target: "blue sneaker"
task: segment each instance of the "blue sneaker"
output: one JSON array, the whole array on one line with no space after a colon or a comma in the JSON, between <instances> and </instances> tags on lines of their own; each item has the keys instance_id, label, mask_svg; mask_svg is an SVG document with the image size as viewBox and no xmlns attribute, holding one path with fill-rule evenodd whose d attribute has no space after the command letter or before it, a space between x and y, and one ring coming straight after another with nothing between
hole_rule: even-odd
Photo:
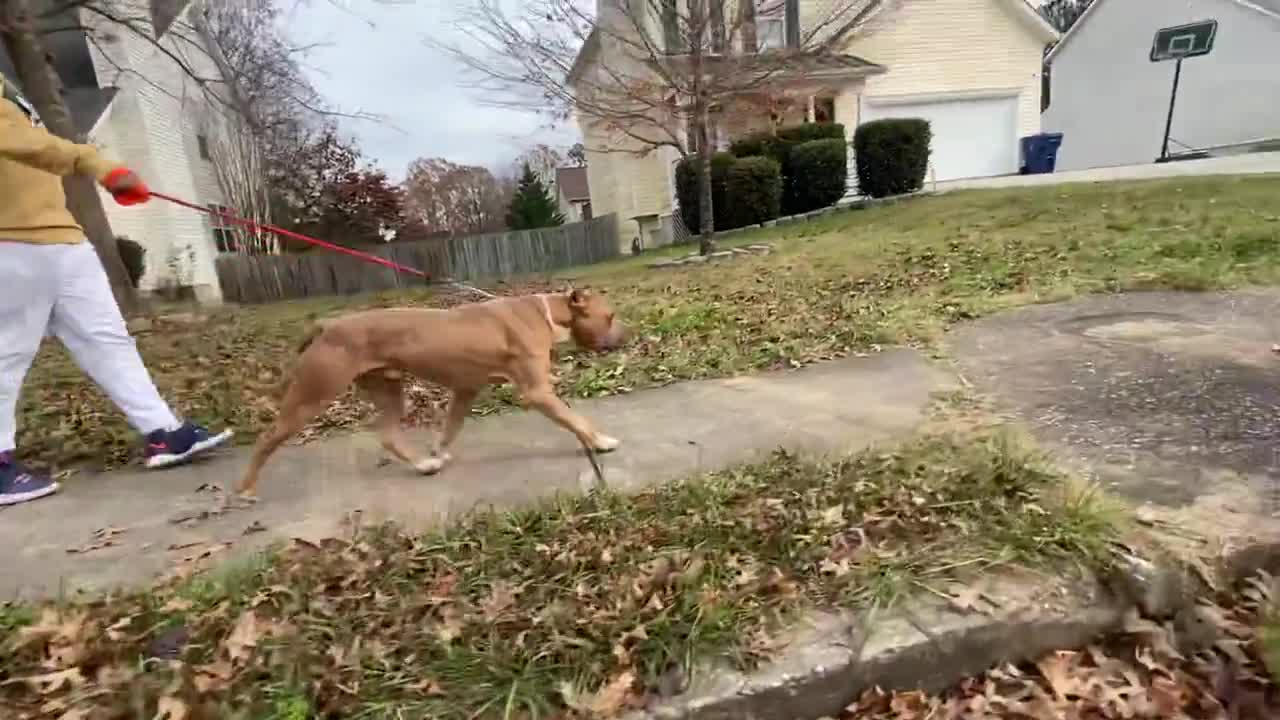
<instances>
[{"instance_id":1,"label":"blue sneaker","mask_svg":"<svg viewBox=\"0 0 1280 720\"><path fill-rule=\"evenodd\" d=\"M150 433L146 438L146 447L144 452L145 464L148 468L162 468L180 464L223 444L234 435L230 429L213 436L206 429L188 422L173 431L159 430Z\"/></svg>"},{"instance_id":2,"label":"blue sneaker","mask_svg":"<svg viewBox=\"0 0 1280 720\"><path fill-rule=\"evenodd\" d=\"M0 506L15 505L48 496L58 492L60 485L48 476L30 470L13 458L12 452L0 453Z\"/></svg>"}]
</instances>

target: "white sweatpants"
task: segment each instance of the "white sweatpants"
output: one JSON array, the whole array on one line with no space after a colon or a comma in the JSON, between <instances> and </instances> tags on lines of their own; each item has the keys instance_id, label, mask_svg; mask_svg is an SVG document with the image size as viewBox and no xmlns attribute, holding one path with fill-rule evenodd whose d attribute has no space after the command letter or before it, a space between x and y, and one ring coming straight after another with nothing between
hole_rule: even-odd
<instances>
[{"instance_id":1,"label":"white sweatpants","mask_svg":"<svg viewBox=\"0 0 1280 720\"><path fill-rule=\"evenodd\" d=\"M158 392L145 367L112 294L108 278L93 247L87 242L71 245L55 245L0 241L0 453L15 448L17 402L21 385L44 336L51 333L63 343L78 364L124 413L132 426L141 433L178 427L179 421Z\"/></svg>"}]
</instances>

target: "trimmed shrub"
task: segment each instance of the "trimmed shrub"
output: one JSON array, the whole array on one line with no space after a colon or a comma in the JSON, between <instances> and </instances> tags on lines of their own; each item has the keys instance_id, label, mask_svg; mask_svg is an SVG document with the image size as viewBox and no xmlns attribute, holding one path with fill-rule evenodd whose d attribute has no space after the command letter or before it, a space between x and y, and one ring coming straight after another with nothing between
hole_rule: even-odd
<instances>
[{"instance_id":1,"label":"trimmed shrub","mask_svg":"<svg viewBox=\"0 0 1280 720\"><path fill-rule=\"evenodd\" d=\"M145 261L146 249L137 242L123 236L117 238L117 245L119 254L127 272L132 285L136 290L145 271Z\"/></svg>"},{"instance_id":2,"label":"trimmed shrub","mask_svg":"<svg viewBox=\"0 0 1280 720\"><path fill-rule=\"evenodd\" d=\"M727 213L731 229L756 224L779 217L782 186L781 171L778 163L770 157L746 157L737 159L729 170L725 187L729 198Z\"/></svg>"},{"instance_id":3,"label":"trimmed shrub","mask_svg":"<svg viewBox=\"0 0 1280 720\"><path fill-rule=\"evenodd\" d=\"M922 187L928 165L932 135L929 122L919 118L891 118L867 122L858 127L854 137L855 163L860 192L874 198L906 193L918 190Z\"/></svg>"},{"instance_id":4,"label":"trimmed shrub","mask_svg":"<svg viewBox=\"0 0 1280 720\"><path fill-rule=\"evenodd\" d=\"M782 127L772 132L758 133L741 139L730 145L730 152L738 157L764 156L776 160L781 168L783 185L782 204L782 215L790 215L804 212L794 178L796 174L791 165L791 153L799 145L817 140L839 139L843 144L845 128L841 123L806 123L798 125Z\"/></svg>"},{"instance_id":5,"label":"trimmed shrub","mask_svg":"<svg viewBox=\"0 0 1280 720\"><path fill-rule=\"evenodd\" d=\"M731 144L729 152L738 157L766 156L777 160L781 165L792 147L807 142L824 139L845 139L845 130L842 123L807 123L778 128L773 132L761 132L740 139Z\"/></svg>"},{"instance_id":6,"label":"trimmed shrub","mask_svg":"<svg viewBox=\"0 0 1280 720\"><path fill-rule=\"evenodd\" d=\"M789 160L793 195L793 207L795 212L807 212L835 204L846 193L848 172L847 149L844 138L815 140L799 144L792 149Z\"/></svg>"},{"instance_id":7,"label":"trimmed shrub","mask_svg":"<svg viewBox=\"0 0 1280 720\"><path fill-rule=\"evenodd\" d=\"M697 154L691 154L682 159L676 166L675 173L677 200L682 221L692 234L699 234L701 226L701 215L699 209L699 191L698 187L699 169L701 160ZM721 152L712 155L712 199L715 230L727 229L725 182L730 168L736 159L729 153Z\"/></svg>"}]
</instances>

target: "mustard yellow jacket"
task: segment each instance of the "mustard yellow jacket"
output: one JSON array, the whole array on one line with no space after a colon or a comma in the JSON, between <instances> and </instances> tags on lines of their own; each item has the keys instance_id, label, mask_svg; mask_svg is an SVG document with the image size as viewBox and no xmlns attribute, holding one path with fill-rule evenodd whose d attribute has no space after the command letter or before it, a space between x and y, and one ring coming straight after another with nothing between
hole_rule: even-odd
<instances>
[{"instance_id":1,"label":"mustard yellow jacket","mask_svg":"<svg viewBox=\"0 0 1280 720\"><path fill-rule=\"evenodd\" d=\"M15 103L3 95L5 79L0 75L0 241L60 244L74 244L84 241L84 232L67 208L61 177L78 174L100 181L117 166L102 157L94 147L61 139L42 128Z\"/></svg>"}]
</instances>

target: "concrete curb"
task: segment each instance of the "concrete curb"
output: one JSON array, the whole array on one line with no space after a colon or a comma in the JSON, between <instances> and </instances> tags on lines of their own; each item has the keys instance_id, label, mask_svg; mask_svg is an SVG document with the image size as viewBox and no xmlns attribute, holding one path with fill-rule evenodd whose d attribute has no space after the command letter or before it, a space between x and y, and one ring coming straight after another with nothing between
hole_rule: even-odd
<instances>
[{"instance_id":1,"label":"concrete curb","mask_svg":"<svg viewBox=\"0 0 1280 720\"><path fill-rule=\"evenodd\" d=\"M690 686L682 694L657 700L646 709L627 716L627 720L793 720L835 716L868 689L942 691L962 679L1001 664L1029 661L1056 650L1080 649L1101 636L1119 631L1129 613L1182 625L1209 625L1200 619L1196 599L1219 589L1234 587L1260 570L1280 570L1280 543L1259 539L1214 559L1212 567L1186 564L1157 544L1139 549L1125 548L1117 553L1115 565L1105 577L1075 581L1011 575L983 580L979 603L990 607L965 611L927 594L881 616L858 617L840 612L812 613L801 620L782 639L784 651L766 665L749 674L711 664L694 670Z\"/></svg>"},{"instance_id":2,"label":"concrete curb","mask_svg":"<svg viewBox=\"0 0 1280 720\"><path fill-rule=\"evenodd\" d=\"M1045 582L1044 577L991 580L981 596L996 606L987 612L959 611L935 598L918 599L880 617L857 618L847 614L820 613L807 616L785 640L786 651L751 675L709 666L695 671L693 683L682 695L659 701L646 710L631 714L627 720L791 720L835 716L868 689L941 691L965 676L978 674L999 663L1031 660L1053 650L1082 647L1095 638L1119 628L1132 603L1109 592L1098 583Z\"/></svg>"}]
</instances>

